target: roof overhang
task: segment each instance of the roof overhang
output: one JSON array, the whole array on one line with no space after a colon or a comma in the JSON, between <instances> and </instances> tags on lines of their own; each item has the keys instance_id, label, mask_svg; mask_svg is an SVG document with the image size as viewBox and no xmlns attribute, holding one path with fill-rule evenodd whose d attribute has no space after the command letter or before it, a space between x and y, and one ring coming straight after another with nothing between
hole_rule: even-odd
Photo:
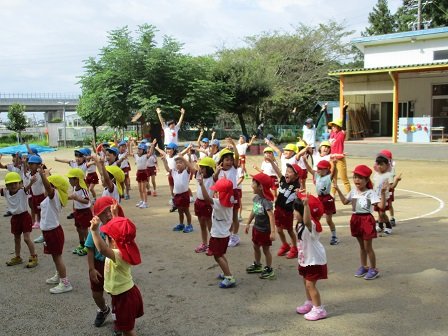
<instances>
[{"instance_id":1,"label":"roof overhang","mask_svg":"<svg viewBox=\"0 0 448 336\"><path fill-rule=\"evenodd\" d=\"M417 64L413 65L393 66L388 67L368 68L362 68L346 69L336 70L329 73L330 76L337 76L344 75L346 76L357 75L374 74L396 72L399 73L414 72L418 72L441 71L448 70L448 62L438 63Z\"/></svg>"}]
</instances>

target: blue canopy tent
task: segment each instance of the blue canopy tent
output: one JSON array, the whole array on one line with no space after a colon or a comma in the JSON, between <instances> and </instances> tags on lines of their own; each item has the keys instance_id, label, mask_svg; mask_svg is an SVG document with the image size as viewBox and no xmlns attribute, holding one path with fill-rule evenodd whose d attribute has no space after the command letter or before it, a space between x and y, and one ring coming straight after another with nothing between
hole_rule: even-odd
<instances>
[{"instance_id":1,"label":"blue canopy tent","mask_svg":"<svg viewBox=\"0 0 448 336\"><path fill-rule=\"evenodd\" d=\"M9 154L15 154L19 152L19 153L24 154L28 154L28 151L26 145L15 145L17 146L12 146L1 148L0 149L0 154L6 155ZM32 149L36 149L39 154L41 153L57 151L53 148L52 147L35 145L30 145L28 146Z\"/></svg>"}]
</instances>

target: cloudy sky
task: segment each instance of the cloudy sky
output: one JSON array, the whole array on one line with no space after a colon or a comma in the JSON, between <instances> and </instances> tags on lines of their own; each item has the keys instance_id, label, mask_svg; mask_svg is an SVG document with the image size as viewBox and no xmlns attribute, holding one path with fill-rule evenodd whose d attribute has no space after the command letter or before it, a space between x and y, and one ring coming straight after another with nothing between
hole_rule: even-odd
<instances>
[{"instance_id":1,"label":"cloudy sky","mask_svg":"<svg viewBox=\"0 0 448 336\"><path fill-rule=\"evenodd\" d=\"M345 23L348 29L357 31L354 37L358 36L367 24L367 16L378 0L173 0L169 1L157 0L83 0L60 1L50 0L0 0L0 93L56 92L61 93L80 93L76 77L83 73L82 61L90 56L96 56L100 48L106 44L107 32L127 25L133 31L139 24L148 23L154 25L159 31L158 40L164 35L169 35L184 44L184 52L194 55L210 54L222 47L232 48L242 46L244 37L270 31L290 31L300 22L310 26L332 19ZM401 0L389 0L389 7L393 13L402 2Z\"/></svg>"}]
</instances>

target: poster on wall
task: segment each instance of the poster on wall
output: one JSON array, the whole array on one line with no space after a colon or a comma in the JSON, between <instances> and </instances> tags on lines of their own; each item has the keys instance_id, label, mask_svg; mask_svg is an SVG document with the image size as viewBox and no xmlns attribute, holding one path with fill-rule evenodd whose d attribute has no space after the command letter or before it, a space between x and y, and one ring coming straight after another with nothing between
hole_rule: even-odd
<instances>
[{"instance_id":1,"label":"poster on wall","mask_svg":"<svg viewBox=\"0 0 448 336\"><path fill-rule=\"evenodd\" d=\"M431 117L420 117L418 118L399 118L399 123L398 142L424 143L430 143L430 139Z\"/></svg>"}]
</instances>

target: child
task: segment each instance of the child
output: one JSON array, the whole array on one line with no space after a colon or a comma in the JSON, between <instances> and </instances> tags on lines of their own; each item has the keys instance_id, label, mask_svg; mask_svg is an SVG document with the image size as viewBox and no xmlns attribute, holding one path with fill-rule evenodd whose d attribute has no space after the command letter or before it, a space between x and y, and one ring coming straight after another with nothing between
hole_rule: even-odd
<instances>
[{"instance_id":1,"label":"child","mask_svg":"<svg viewBox=\"0 0 448 336\"><path fill-rule=\"evenodd\" d=\"M73 254L77 254L79 256L83 256L87 255L87 248L85 248L84 244L88 234L88 229L90 225L90 222L93 216L90 207L91 206L88 189L84 179L84 172L78 168L71 168L67 174L70 184L73 188L73 193L67 197L69 200L73 200L74 220L75 226L78 233L79 242L79 246L72 251Z\"/></svg>"},{"instance_id":2,"label":"child","mask_svg":"<svg viewBox=\"0 0 448 336\"><path fill-rule=\"evenodd\" d=\"M219 284L219 288L230 288L236 286L236 279L231 273L228 262L225 256L230 238L230 229L232 225L233 209L233 183L229 180L225 178L219 180L209 188L217 193L217 197L211 198L206 189L202 176L198 175L198 181L205 201L212 206L213 210L212 215L212 224L210 234L209 247L208 255L213 255L215 260L220 267L223 273L217 277L222 280Z\"/></svg>"},{"instance_id":3,"label":"child","mask_svg":"<svg viewBox=\"0 0 448 336\"><path fill-rule=\"evenodd\" d=\"M296 143L297 148L297 152L298 152L296 156L297 160L297 163L301 169L299 176L300 185L302 190L304 191L306 190L307 168L305 162L307 160L309 152L311 148L305 141L301 140Z\"/></svg>"},{"instance_id":4,"label":"child","mask_svg":"<svg viewBox=\"0 0 448 336\"><path fill-rule=\"evenodd\" d=\"M243 206L242 201L242 184L245 178L245 176L241 162L242 161L239 161L237 171L237 187L235 191L236 192L235 197L238 201L239 202L238 217L238 222L242 222L243 218L242 217L242 210Z\"/></svg>"},{"instance_id":5,"label":"child","mask_svg":"<svg viewBox=\"0 0 448 336\"><path fill-rule=\"evenodd\" d=\"M89 277L92 296L98 308L94 324L97 327L101 327L104 323L111 311L104 298L104 272L105 256L100 253L95 247L91 231L90 230L85 243L85 247L87 248L88 252L87 256L89 269ZM94 215L98 217L101 221L100 228L100 235L103 240L106 240L106 236L101 230L101 226L107 224L112 218L111 206L117 203L111 196L104 196L99 198L93 207ZM124 213L120 205L117 205L117 209L119 217L124 217Z\"/></svg>"},{"instance_id":6,"label":"child","mask_svg":"<svg viewBox=\"0 0 448 336\"><path fill-rule=\"evenodd\" d=\"M183 108L180 109L181 116L180 117L177 124L176 124L174 120L169 120L166 124L161 114L162 112L161 108L158 107L156 110L160 123L164 132L164 144L166 145L171 143L178 144L178 133L185 115L185 109Z\"/></svg>"},{"instance_id":7,"label":"child","mask_svg":"<svg viewBox=\"0 0 448 336\"><path fill-rule=\"evenodd\" d=\"M249 177L248 176L246 168L246 154L248 147L252 145L254 140L256 139L256 135L252 136L249 142L246 141L247 139L245 135L240 135L238 143L236 146L239 156L243 172L245 175L245 177Z\"/></svg>"},{"instance_id":8,"label":"child","mask_svg":"<svg viewBox=\"0 0 448 336\"><path fill-rule=\"evenodd\" d=\"M217 139L212 139L211 142L209 156L213 158L216 164L217 162L217 165L220 159L220 141Z\"/></svg>"},{"instance_id":9,"label":"child","mask_svg":"<svg viewBox=\"0 0 448 336\"><path fill-rule=\"evenodd\" d=\"M91 150L88 148L82 148L79 152L83 153L86 158L87 166L86 174L86 178L85 180L90 192L92 196L92 203L94 204L96 200L97 195L96 197L95 185L99 184L99 179L98 175L96 171L96 165L94 161L93 159L92 161Z\"/></svg>"},{"instance_id":10,"label":"child","mask_svg":"<svg viewBox=\"0 0 448 336\"><path fill-rule=\"evenodd\" d=\"M315 183L317 195L323 206L326 217L327 224L330 228L332 237L331 235L330 245L337 245L339 241L336 234L336 228L334 223L332 217L336 212L335 202L331 192L332 180L336 172L336 167L332 167L331 163L325 160L321 160L317 165L317 170L313 170L307 161L305 161L306 166L309 173L313 175Z\"/></svg>"},{"instance_id":11,"label":"child","mask_svg":"<svg viewBox=\"0 0 448 336\"><path fill-rule=\"evenodd\" d=\"M102 181L104 188L104 192L103 190L102 196L110 196L117 200L117 202L120 202L122 194L121 184L124 180L125 176L123 171L119 167L115 166L105 166L103 159L98 157L99 156L94 155L93 158L95 162L99 169L100 174L102 177Z\"/></svg>"},{"instance_id":12,"label":"child","mask_svg":"<svg viewBox=\"0 0 448 336\"><path fill-rule=\"evenodd\" d=\"M27 160L27 165L29 169L29 173L26 174L30 181L31 204L32 210L36 217L36 221L33 226L33 228L40 228L41 212L41 203L45 198L45 188L42 180L38 171L42 164L42 160L40 156L36 155L30 155ZM36 243L43 243L44 239L42 234L33 241Z\"/></svg>"},{"instance_id":13,"label":"child","mask_svg":"<svg viewBox=\"0 0 448 336\"><path fill-rule=\"evenodd\" d=\"M43 169L39 168L38 171L44 185L46 197L41 204L41 217L40 228L42 231L45 243L44 246L44 253L51 255L56 268L56 272L54 276L46 280L46 284L57 284L57 286L50 289L50 293L57 294L72 291L73 288L66 274L66 268L63 259L62 254L64 243L64 232L60 223L59 218L62 207L66 206L68 199L68 193L69 185L68 181L59 175L52 175L47 178Z\"/></svg>"},{"instance_id":14,"label":"child","mask_svg":"<svg viewBox=\"0 0 448 336\"><path fill-rule=\"evenodd\" d=\"M197 140L199 154L199 158L201 159L205 157L209 156L210 152L209 142L210 142L208 138L207 137L202 138L203 134L204 133L202 129L201 130L199 136Z\"/></svg>"},{"instance_id":15,"label":"child","mask_svg":"<svg viewBox=\"0 0 448 336\"><path fill-rule=\"evenodd\" d=\"M191 215L189 208L190 202L189 186L190 176L190 172L196 173L195 168L182 156L175 156L175 168L171 170L168 164L166 156L161 156L166 170L169 173L173 180L173 202L179 213L179 223L173 229L173 231L182 231L185 233L189 233L193 231ZM184 225L184 217L186 217L187 225Z\"/></svg>"},{"instance_id":16,"label":"child","mask_svg":"<svg viewBox=\"0 0 448 336\"><path fill-rule=\"evenodd\" d=\"M252 238L254 253L254 263L245 269L247 273L260 273L260 279L275 279L275 273L272 267L272 256L270 251L270 247L275 239L275 222L272 203L274 197L271 191L272 180L267 174L261 173L252 176L252 188L255 195L253 199L253 207L245 228L245 233L248 234L250 225L253 219L255 218L255 222L252 231ZM263 269L261 262L261 249L262 249L266 261L266 265Z\"/></svg>"},{"instance_id":17,"label":"child","mask_svg":"<svg viewBox=\"0 0 448 336\"><path fill-rule=\"evenodd\" d=\"M298 248L299 252L298 259L298 269L299 273L303 278L306 296L306 300L303 305L296 308L297 314L304 314L305 319L312 321L327 318L327 312L321 304L321 299L320 294L316 286L317 281L323 279L327 279L327 262L325 250L319 239L322 228L319 220L323 213L323 207L320 201L314 197L308 194L304 195L302 194L295 200L294 205L295 214L297 219Z\"/></svg>"},{"instance_id":18,"label":"child","mask_svg":"<svg viewBox=\"0 0 448 336\"><path fill-rule=\"evenodd\" d=\"M119 167L122 169L125 175L124 185L125 187L125 197L124 195L125 200L127 200L131 197L129 195L130 185L129 170L130 172L131 168L129 164L128 157L127 145L126 141L122 141L118 143L118 152L119 150L118 159Z\"/></svg>"},{"instance_id":19,"label":"child","mask_svg":"<svg viewBox=\"0 0 448 336\"><path fill-rule=\"evenodd\" d=\"M96 215L92 220L90 228L94 243L99 252L106 257L104 271L104 290L110 294L112 299L112 314L114 317L114 332L117 336L121 331L124 335L136 335L135 329L135 319L144 315L142 297L140 291L133 281L131 273L131 266L137 265L141 263L141 259L139 249L135 242L136 232L136 227L128 218L122 217L117 217L118 213L117 204L110 207L114 218L101 226L101 231L107 235L108 245L99 234L99 225L101 221Z\"/></svg>"},{"instance_id":20,"label":"child","mask_svg":"<svg viewBox=\"0 0 448 336\"><path fill-rule=\"evenodd\" d=\"M156 177L158 169L157 157L153 151L153 153L148 159L146 168L148 177L150 178L153 189L152 192L149 183L149 178L147 185L146 183L147 195L151 195L154 197L158 196L157 195L156 184Z\"/></svg>"},{"instance_id":21,"label":"child","mask_svg":"<svg viewBox=\"0 0 448 336\"><path fill-rule=\"evenodd\" d=\"M166 158L167 163L170 170L175 168L176 165L174 156L175 157L177 155L177 151L178 147L175 143L170 143L165 147L165 151L160 149L157 145L155 148L162 156ZM174 198L173 187L174 189L174 182L172 176L168 172L168 180L170 189L171 197L169 204L173 207L168 211L173 212L177 210L177 207L175 206L173 198Z\"/></svg>"},{"instance_id":22,"label":"child","mask_svg":"<svg viewBox=\"0 0 448 336\"><path fill-rule=\"evenodd\" d=\"M376 266L376 257L373 248L373 239L377 237L375 226L375 220L372 214L372 206L379 204L379 208L384 208L385 200L385 193L388 185L384 184L381 189L381 200L378 196L372 189L372 185L370 178L372 171L370 168L364 165L357 165L353 172L353 181L355 186L346 197L337 185L337 179L333 180L333 185L344 205L351 203L353 213L350 220L350 225L351 235L357 239L360 247L360 257L361 265L355 273L355 277L364 277L365 280L373 280L379 276L379 272ZM370 267L367 267L367 258L369 259Z\"/></svg>"},{"instance_id":23,"label":"child","mask_svg":"<svg viewBox=\"0 0 448 336\"><path fill-rule=\"evenodd\" d=\"M337 159L336 164L337 171L337 175L335 175L335 181L339 177L342 179L346 193L350 192L351 188L350 183L347 176L347 167L346 160L344 154L345 131L342 129L343 123L343 119L337 119L339 120L334 120L328 123L328 126L331 127L331 133L330 131L329 141L331 145L331 153L341 155L341 157ZM348 102L345 102L343 108L345 111L348 107ZM331 191L334 193L335 189Z\"/></svg>"},{"instance_id":24,"label":"child","mask_svg":"<svg viewBox=\"0 0 448 336\"><path fill-rule=\"evenodd\" d=\"M197 181L197 193L194 205L194 210L200 224L202 243L195 248L195 252L198 253L206 252L208 248L208 233L210 232L212 224L212 206L207 202L206 202L200 186L198 176L200 176L211 199L214 191L209 188L215 183L213 176L216 167L216 163L211 157L205 157L200 160L198 166L200 166L196 175Z\"/></svg>"},{"instance_id":25,"label":"child","mask_svg":"<svg viewBox=\"0 0 448 336\"><path fill-rule=\"evenodd\" d=\"M8 205L8 208L12 215L11 220L11 232L14 236L15 256L5 263L9 266L20 265L23 261L20 254L21 250L21 237L23 233L23 239L29 250L30 256L26 268L35 268L38 264L38 259L33 242L31 241L30 234L32 230L32 220L28 210L28 199L27 190L30 187L23 188L22 183L22 177L16 172L10 172L5 175L5 179L6 191L2 187L0 190L0 194L5 197Z\"/></svg>"},{"instance_id":26,"label":"child","mask_svg":"<svg viewBox=\"0 0 448 336\"><path fill-rule=\"evenodd\" d=\"M273 192L274 196L274 201L277 197L278 183L278 178L277 174L272 165L274 164L277 165L277 163L274 156L274 152L272 148L270 147L266 147L263 151L264 155L264 159L262 163L260 168L254 164L253 168L259 172L261 173L261 172L271 177L272 182L272 186L271 188Z\"/></svg>"},{"instance_id":27,"label":"child","mask_svg":"<svg viewBox=\"0 0 448 336\"><path fill-rule=\"evenodd\" d=\"M278 196L275 202L274 218L277 229L282 244L277 253L278 256L282 256L286 255L286 258L291 259L296 258L298 253L297 246L297 239L293 229L293 203L297 196L296 192L300 187L298 179L299 177L300 167L296 164L287 164L285 175L282 174L278 166L274 164L272 160L268 158L271 162L272 166L277 173L280 180L279 183ZM286 230L291 240L291 245L287 241L283 230Z\"/></svg>"},{"instance_id":28,"label":"child","mask_svg":"<svg viewBox=\"0 0 448 336\"><path fill-rule=\"evenodd\" d=\"M316 126L313 123L313 119L311 118L306 119L306 120L302 130L303 132L302 138L311 148L315 148Z\"/></svg>"},{"instance_id":29,"label":"child","mask_svg":"<svg viewBox=\"0 0 448 336\"><path fill-rule=\"evenodd\" d=\"M136 163L137 169L136 180L138 183L140 199L140 202L137 203L136 206L142 209L144 208L148 208L146 185L148 183L147 166L147 162L153 153L155 144L156 144L156 140L154 140L148 152L147 151L147 146L143 144L139 144L137 148L137 153L134 154L134 158Z\"/></svg>"}]
</instances>

